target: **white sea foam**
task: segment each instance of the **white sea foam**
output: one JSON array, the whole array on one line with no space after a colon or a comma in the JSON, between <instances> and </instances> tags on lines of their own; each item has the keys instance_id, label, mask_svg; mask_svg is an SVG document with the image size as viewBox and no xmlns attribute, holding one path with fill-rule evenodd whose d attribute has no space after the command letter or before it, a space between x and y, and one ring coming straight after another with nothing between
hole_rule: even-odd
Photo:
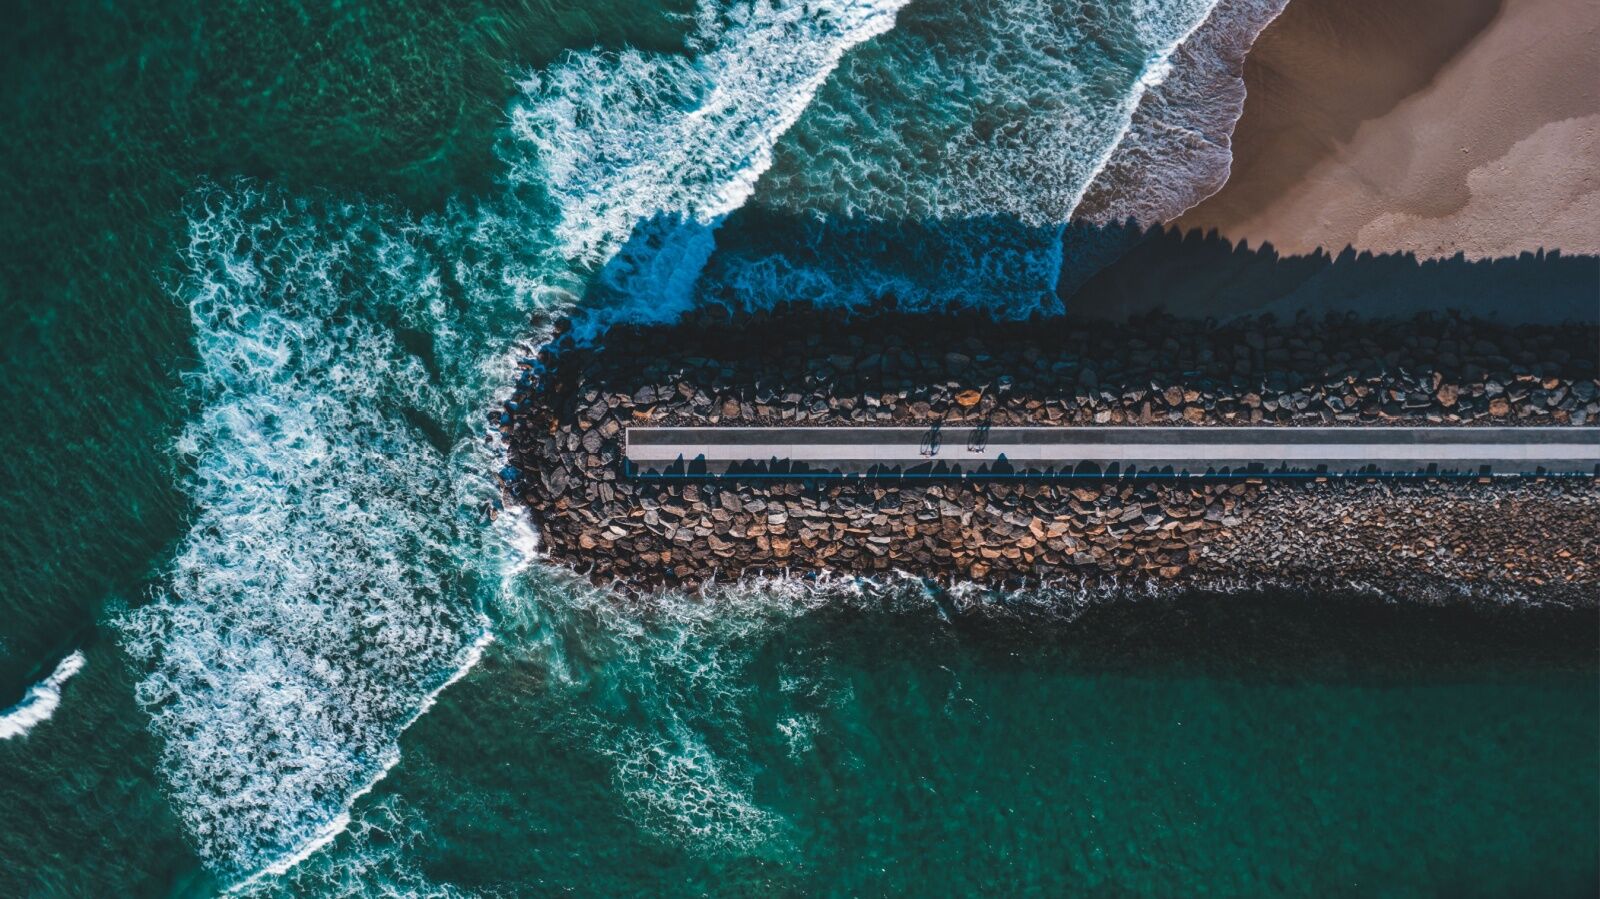
<instances>
[{"instance_id":1,"label":"white sea foam","mask_svg":"<svg viewBox=\"0 0 1600 899\"><path fill-rule=\"evenodd\" d=\"M693 58L635 51L573 53L545 72L535 73L520 84L525 97L512 108L510 152L506 153L512 183L534 186L551 196L560 212L557 233L569 253L596 262L605 260L640 222L664 213L706 225L744 204L761 174L771 165L773 144L799 117L848 49L891 28L897 11L908 0L746 0L724 5L698 3Z\"/></svg>"},{"instance_id":2,"label":"white sea foam","mask_svg":"<svg viewBox=\"0 0 1600 899\"><path fill-rule=\"evenodd\" d=\"M820 719L814 712L798 715L791 715L775 724L786 744L787 752L791 758L798 759L813 749L817 733L820 728Z\"/></svg>"},{"instance_id":3,"label":"white sea foam","mask_svg":"<svg viewBox=\"0 0 1600 899\"><path fill-rule=\"evenodd\" d=\"M905 24L844 67L779 146L757 202L792 211L819 209L837 215L862 215L882 220L949 220L971 216L1010 215L1031 226L1059 225L1067 220L1100 163L1126 127L1147 81L1158 78L1165 58L1206 16L1215 0L1137 1L1122 3L1063 3L1052 0L1015 0L1003 3L932 0L906 10Z\"/></svg>"},{"instance_id":4,"label":"white sea foam","mask_svg":"<svg viewBox=\"0 0 1600 899\"><path fill-rule=\"evenodd\" d=\"M469 440L442 447L514 373L517 352L503 353L527 309L565 309L590 268L623 249L639 222L659 216L679 222L599 286L661 300L688 293L718 218L745 201L773 146L848 47L888 28L901 1L755 2L701 6L693 59L625 52L575 54L525 83L504 150L509 169L508 199L417 221L379 204L327 197L296 197L247 181L203 192L191 201L185 280L177 287L195 328L199 366L187 379L200 408L176 447L191 467L195 518L157 595L122 621L124 644L146 670L136 690L162 743L162 767L175 808L207 864L251 889L283 874L350 827L352 805L398 761L398 736L483 650L485 621L476 609L523 573L531 530L506 515L509 552L490 551L475 513L489 497L492 450ZM673 763L684 785L701 781ZM520 204L540 192L551 206Z\"/></svg>"},{"instance_id":5,"label":"white sea foam","mask_svg":"<svg viewBox=\"0 0 1600 899\"><path fill-rule=\"evenodd\" d=\"M775 162L752 202L793 222L766 240L742 241L727 229L770 230L772 216L734 215L724 227L700 287L701 300L752 310L795 301L845 308L892 298L904 309L980 308L1007 318L1058 312L1064 225L1128 134L1143 98L1172 74L1174 54L1207 19L1213 0L1167 3L1139 2L1092 17L1080 6L1022 0L1004 5L933 1L905 12L909 24L852 58L775 150ZM631 307L660 309L636 298ZM818 222L814 210L832 214Z\"/></svg>"},{"instance_id":6,"label":"white sea foam","mask_svg":"<svg viewBox=\"0 0 1600 899\"><path fill-rule=\"evenodd\" d=\"M416 419L446 415L448 406L422 360L402 345L396 329L409 324L437 335L447 330L440 273L422 250L423 232L378 206L291 198L245 182L196 198L190 217L189 276L180 288L195 327L200 366L189 378L202 409L184 430L178 447L195 468L191 490L197 510L163 590L122 622L126 647L148 667L136 691L163 743L162 764L175 805L203 858L228 874L245 874L290 863L340 830L350 801L394 763L396 738L428 698L474 657L474 635L485 627L461 581L472 579L458 555L466 515L445 454L415 425Z\"/></svg>"},{"instance_id":7,"label":"white sea foam","mask_svg":"<svg viewBox=\"0 0 1600 899\"><path fill-rule=\"evenodd\" d=\"M779 819L750 799L750 775L730 773L730 764L713 752L699 731L675 717L665 723L654 723L650 731L636 731L618 740L608 754L613 757L619 789L643 822L668 838L694 845L747 851L773 839Z\"/></svg>"},{"instance_id":8,"label":"white sea foam","mask_svg":"<svg viewBox=\"0 0 1600 899\"><path fill-rule=\"evenodd\" d=\"M247 893L270 878L278 877L285 874L345 833L352 823L351 809L358 800L372 791L402 759L397 745L389 747L375 775L347 797L338 813L299 847L229 888L229 893ZM427 695L406 721L399 726L400 731L407 729L431 709L442 692L466 676L481 660L494 638L490 631L484 630L468 650L459 667Z\"/></svg>"},{"instance_id":9,"label":"white sea foam","mask_svg":"<svg viewBox=\"0 0 1600 899\"><path fill-rule=\"evenodd\" d=\"M463 899L477 894L451 884L438 882L425 875L410 853L428 838L427 823L418 812L396 796L386 796L370 804L350 826L343 840L345 851L325 854L283 876L260 878L234 889L234 894L256 898L317 896L323 899Z\"/></svg>"},{"instance_id":10,"label":"white sea foam","mask_svg":"<svg viewBox=\"0 0 1600 899\"><path fill-rule=\"evenodd\" d=\"M61 660L51 674L29 688L21 701L0 714L0 739L11 739L25 736L41 723L50 719L61 704L63 685L86 665L86 660L81 651L74 651Z\"/></svg>"},{"instance_id":11,"label":"white sea foam","mask_svg":"<svg viewBox=\"0 0 1600 899\"><path fill-rule=\"evenodd\" d=\"M714 245L714 232L724 216L743 205L772 161L773 145L799 117L848 49L891 28L903 0L743 0L729 4L699 3L693 58L636 51L574 53L521 83L523 97L512 107L510 138L502 150L512 185L544 194L556 209L555 235L561 254L577 263L612 264L592 290L575 330L589 337L615 321L670 322L692 302L692 287Z\"/></svg>"},{"instance_id":12,"label":"white sea foam","mask_svg":"<svg viewBox=\"0 0 1600 899\"><path fill-rule=\"evenodd\" d=\"M1074 213L1079 218L1098 223L1133 221L1148 225L1169 222L1225 184L1231 165L1231 133L1244 107L1245 89L1242 74L1245 55L1259 34L1282 10L1288 0L1220 0L1210 14L1163 62L1164 76L1144 94L1114 153L1102 164L1088 192Z\"/></svg>"},{"instance_id":13,"label":"white sea foam","mask_svg":"<svg viewBox=\"0 0 1600 899\"><path fill-rule=\"evenodd\" d=\"M1183 11L1186 15L1173 17L1170 23L1182 30L1172 35L1173 28L1151 29L1143 24L1151 20L1149 16L1136 17L1147 40L1157 48L1147 59L1133 87L1123 95L1117 111L1118 127L1114 138L1100 147L1086 178L1081 181L1068 212L1068 217L1077 210L1085 195L1132 131L1137 111L1149 92L1162 86L1173 72L1173 55L1209 18L1220 0L1205 0L1204 4L1196 3ZM1140 5L1152 4L1155 0L1140 0Z\"/></svg>"}]
</instances>

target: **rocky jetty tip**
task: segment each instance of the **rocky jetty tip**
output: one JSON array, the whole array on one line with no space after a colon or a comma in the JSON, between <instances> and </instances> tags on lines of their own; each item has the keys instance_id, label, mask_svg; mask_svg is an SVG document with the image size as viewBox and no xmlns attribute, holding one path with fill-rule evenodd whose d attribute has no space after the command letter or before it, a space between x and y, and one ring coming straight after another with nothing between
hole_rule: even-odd
<instances>
[{"instance_id":1,"label":"rocky jetty tip","mask_svg":"<svg viewBox=\"0 0 1600 899\"><path fill-rule=\"evenodd\" d=\"M560 338L526 361L515 396L489 419L509 443L505 491L532 511L550 556L599 582L636 590L683 588L755 574L835 573L871 576L897 571L948 583L1018 586L1059 582L1202 586L1280 581L1434 596L1465 594L1593 605L1600 586L1600 483L1592 478L1479 482L1223 481L753 481L734 478L675 483L627 478L620 443L628 425L1049 425L1325 426L1513 424L1558 427L1600 423L1599 330L1588 325L1507 327L1447 314L1377 321L1342 315L1282 322L1262 317L1219 324L1158 315L1121 323L1074 320L996 321L981 315L911 314L888 309L846 315L798 307L739 317L711 307L668 327L616 328L595 346Z\"/></svg>"}]
</instances>

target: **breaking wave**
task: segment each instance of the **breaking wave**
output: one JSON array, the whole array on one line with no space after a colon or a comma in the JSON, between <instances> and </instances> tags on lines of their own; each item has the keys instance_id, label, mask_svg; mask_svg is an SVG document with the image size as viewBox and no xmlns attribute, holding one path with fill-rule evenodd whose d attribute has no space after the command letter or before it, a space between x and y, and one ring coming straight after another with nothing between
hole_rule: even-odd
<instances>
[{"instance_id":1,"label":"breaking wave","mask_svg":"<svg viewBox=\"0 0 1600 899\"><path fill-rule=\"evenodd\" d=\"M627 308L650 310L630 321L669 321L684 302L652 303L670 279L674 298L685 293L683 271L698 269L697 300L749 312L793 301L851 309L891 299L904 309L978 308L1009 319L1062 312L1072 288L1126 249L1126 235L1067 227L1067 222L1167 221L1221 186L1231 161L1227 144L1243 103L1242 55L1283 4L1282 0L1225 0L1160 6L1136 2L1123 11L1054 4L931 4L906 10L896 31L850 57L776 148L774 162L749 202L689 253L673 248L648 227L635 234L639 250L614 259ZM663 260L693 258L663 278Z\"/></svg>"},{"instance_id":2,"label":"breaking wave","mask_svg":"<svg viewBox=\"0 0 1600 899\"><path fill-rule=\"evenodd\" d=\"M451 320L443 278L427 252L425 231L369 204L286 197L271 189L243 183L202 196L192 207L184 298L188 304L201 365L189 378L203 409L182 434L178 450L191 465L196 515L157 597L128 616L122 629L129 652L150 667L136 691L163 743L162 763L176 807L206 861L235 874L272 867L335 830L351 798L394 763L396 738L423 699L465 664L485 623L471 605L473 573L459 552L471 525L449 463L450 450L429 436L448 432L448 398L435 382L428 357L402 335L446 335Z\"/></svg>"},{"instance_id":3,"label":"breaking wave","mask_svg":"<svg viewBox=\"0 0 1600 899\"><path fill-rule=\"evenodd\" d=\"M1165 78L1174 49L1204 21L1216 0L1091 2L934 0L907 9L897 30L844 65L781 144L755 202L792 211L818 210L836 216L919 221L1005 214L1035 227L1064 224L1124 133L1145 90Z\"/></svg>"},{"instance_id":4,"label":"breaking wave","mask_svg":"<svg viewBox=\"0 0 1600 899\"><path fill-rule=\"evenodd\" d=\"M849 48L889 30L905 0L836 0L830 3L760 0L726 6L698 5L691 57L649 55L635 51L571 54L548 71L527 78L511 115L511 139L504 153L513 189L539 194L554 210L554 230L561 255L576 264L596 264L622 257L588 293L576 329L592 336L616 321L670 321L692 302L691 289L714 244L713 233L725 215L743 206L771 164L774 144L796 121Z\"/></svg>"},{"instance_id":5,"label":"breaking wave","mask_svg":"<svg viewBox=\"0 0 1600 899\"><path fill-rule=\"evenodd\" d=\"M1284 9L1288 0L1219 0L1209 17L1172 52L1165 76L1154 88L1144 93L1125 133L1102 166L1073 214L1076 219L1102 225L1132 221L1145 225L1167 223L1223 187L1232 166L1231 135L1244 107L1243 67L1246 54L1264 28Z\"/></svg>"},{"instance_id":6,"label":"breaking wave","mask_svg":"<svg viewBox=\"0 0 1600 899\"><path fill-rule=\"evenodd\" d=\"M722 7L704 3L698 5L690 57L652 55L634 51L571 54L548 71L532 75L520 84L524 96L511 113L510 181L545 192L559 211L555 230L566 253L593 262L606 260L639 222L665 212L704 225L743 205L770 164L776 140L797 120L848 49L891 28L897 10L909 0L836 0L828 3L759 0Z\"/></svg>"},{"instance_id":7,"label":"breaking wave","mask_svg":"<svg viewBox=\"0 0 1600 899\"><path fill-rule=\"evenodd\" d=\"M62 689L65 683L85 666L86 660L81 651L74 651L59 662L51 674L29 688L23 698L15 705L0 714L0 740L26 736L38 725L51 718L62 701Z\"/></svg>"},{"instance_id":8,"label":"breaking wave","mask_svg":"<svg viewBox=\"0 0 1600 899\"><path fill-rule=\"evenodd\" d=\"M744 200L778 139L848 47L890 27L899 2L757 2L699 6L692 58L578 52L525 82L502 154L508 167L505 196L473 208L460 203L421 221L381 203L323 195L296 196L251 180L216 186L191 197L184 277L174 290L190 312L199 364L186 380L199 409L176 446L187 467L195 517L152 601L121 620L124 644L145 671L135 690L161 743L161 765L175 809L207 865L242 887L281 876L351 826L351 806L397 762L399 736L443 688L468 671L484 649L489 624L483 614L527 547L483 527L483 513L497 506L497 447L474 426L487 399L510 387L528 312L568 310L593 268L618 251L635 219L663 211L684 224L691 242Z\"/></svg>"},{"instance_id":9,"label":"breaking wave","mask_svg":"<svg viewBox=\"0 0 1600 899\"><path fill-rule=\"evenodd\" d=\"M409 856L429 836L422 816L396 797L388 796L374 802L342 835L348 846L339 853L324 853L280 879L264 879L237 887L234 893L255 898L317 896L326 899L465 899L477 893L430 879Z\"/></svg>"}]
</instances>

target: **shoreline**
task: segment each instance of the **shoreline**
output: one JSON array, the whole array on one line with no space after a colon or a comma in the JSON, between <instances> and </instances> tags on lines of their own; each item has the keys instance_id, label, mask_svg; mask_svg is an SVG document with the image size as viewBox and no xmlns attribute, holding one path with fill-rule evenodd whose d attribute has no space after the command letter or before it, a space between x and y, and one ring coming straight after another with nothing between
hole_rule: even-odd
<instances>
[{"instance_id":1,"label":"shoreline","mask_svg":"<svg viewBox=\"0 0 1600 899\"><path fill-rule=\"evenodd\" d=\"M654 482L628 479L621 471L621 440L628 425L898 424L1093 425L1184 424L1201 428L1244 425L1523 424L1556 427L1600 421L1600 381L1593 356L1600 330L1592 326L1508 328L1448 315L1379 322L1347 315L1280 323L1268 317L1214 324L1154 315L1119 323L1066 319L1004 323L978 315L915 315L884 309L849 316L799 307L737 318L712 307L669 327L615 329L596 347L560 339L524 365L523 386L493 421L510 442L506 492L533 512L547 555L598 582L645 591L784 572L870 576L902 571L942 583L999 586L1064 583L1197 588L1255 582L1289 571L1297 581L1339 587L1351 576L1379 591L1464 595L1477 592L1580 605L1594 603L1600 570L1585 560L1600 557L1600 479L1410 484L1235 481L945 482ZM1300 542L1273 541L1286 522L1322 517ZM1349 564L1352 547L1385 560L1378 566ZM1421 535L1403 522L1432 518L1439 530ZM1501 526L1500 507L1513 508L1521 531Z\"/></svg>"},{"instance_id":2,"label":"shoreline","mask_svg":"<svg viewBox=\"0 0 1600 899\"><path fill-rule=\"evenodd\" d=\"M1600 98L1577 73L1600 70L1600 12L1585 0L1428 0L1399 5L1373 0L1295 0L1259 36L1243 65L1247 96L1234 135L1232 169L1227 185L1177 220L1182 229L1216 230L1226 237L1295 254L1328 251L1412 252L1423 258L1489 258L1555 248L1577 255L1600 252L1593 224L1600 211Z\"/></svg>"}]
</instances>

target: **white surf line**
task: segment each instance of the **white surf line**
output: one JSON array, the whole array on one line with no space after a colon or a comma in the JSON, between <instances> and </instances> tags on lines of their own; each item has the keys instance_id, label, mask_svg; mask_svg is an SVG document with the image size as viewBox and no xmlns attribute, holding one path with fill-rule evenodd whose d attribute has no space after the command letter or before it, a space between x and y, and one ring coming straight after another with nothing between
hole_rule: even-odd
<instances>
[{"instance_id":1,"label":"white surf line","mask_svg":"<svg viewBox=\"0 0 1600 899\"><path fill-rule=\"evenodd\" d=\"M525 96L511 110L511 132L516 141L541 152L544 169L542 181L560 206L562 255L597 266L606 262L640 222L655 214L676 214L706 227L745 204L772 163L775 144L800 118L848 52L893 28L897 12L910 0L849 0L817 4L796 1L756 4L754 12L722 31L696 34L703 53L693 61L670 55L577 53L518 84ZM673 98L649 96L661 88L650 79L696 78L705 92L692 109L678 110ZM586 110L561 91L609 90L613 105ZM713 8L702 1L696 11L714 21ZM579 122L573 110L588 111L595 121ZM811 68L793 71L795 59Z\"/></svg>"},{"instance_id":2,"label":"white surf line","mask_svg":"<svg viewBox=\"0 0 1600 899\"><path fill-rule=\"evenodd\" d=\"M495 641L486 618L480 621L484 630L464 654L462 664L441 684L425 696L410 718L401 725L377 772L368 782L348 796L337 815L326 824L308 841L260 870L225 888L223 895L236 895L258 884L264 879L283 875L331 843L348 828L352 820L351 813L355 803L374 789L402 759L398 739L430 709L444 691L467 675L479 662L488 646Z\"/></svg>"},{"instance_id":3,"label":"white surf line","mask_svg":"<svg viewBox=\"0 0 1600 899\"><path fill-rule=\"evenodd\" d=\"M1115 154L1132 130L1134 117L1147 92L1163 83L1171 70L1171 57L1216 11L1223 0L1217 0L1180 36L1170 44L1147 59L1138 79L1122 105L1123 120L1118 133L1106 146L1087 177L1079 186L1061 225L1063 231L1090 188L1101 175Z\"/></svg>"},{"instance_id":4,"label":"white surf line","mask_svg":"<svg viewBox=\"0 0 1600 899\"><path fill-rule=\"evenodd\" d=\"M81 651L74 651L60 661L50 675L28 689L22 700L0 714L0 739L11 739L25 736L37 725L51 718L62 701L62 686L86 665L86 659Z\"/></svg>"},{"instance_id":5,"label":"white surf line","mask_svg":"<svg viewBox=\"0 0 1600 899\"><path fill-rule=\"evenodd\" d=\"M1245 103L1248 97L1248 84L1245 80L1243 67L1251 49L1264 31L1280 16L1287 7L1289 0L1269 0L1278 7L1270 15L1265 17L1251 35L1237 76L1242 86L1238 111L1234 116L1225 136L1227 143L1227 162L1220 185L1224 186L1231 180L1231 171L1235 160L1233 138L1243 113ZM1195 208L1221 190L1219 185L1218 190L1197 199L1166 221L1170 222L1175 221L1191 210ZM1216 13L1216 9L1230 0L1220 0L1207 17L1207 21Z\"/></svg>"},{"instance_id":6,"label":"white surf line","mask_svg":"<svg viewBox=\"0 0 1600 899\"><path fill-rule=\"evenodd\" d=\"M776 144L796 124L847 53L862 43L888 32L894 27L898 11L911 0L870 2L852 3L846 7L855 22L843 31L841 39L827 46L822 62L811 74L793 87L788 97L779 97L779 113L755 148L750 163L717 192L716 202L709 208L705 223L715 224L747 203L760 179L773 164ZM688 116L690 121L697 120L706 113L704 106ZM726 93L727 87L719 83L716 88L717 94Z\"/></svg>"}]
</instances>

